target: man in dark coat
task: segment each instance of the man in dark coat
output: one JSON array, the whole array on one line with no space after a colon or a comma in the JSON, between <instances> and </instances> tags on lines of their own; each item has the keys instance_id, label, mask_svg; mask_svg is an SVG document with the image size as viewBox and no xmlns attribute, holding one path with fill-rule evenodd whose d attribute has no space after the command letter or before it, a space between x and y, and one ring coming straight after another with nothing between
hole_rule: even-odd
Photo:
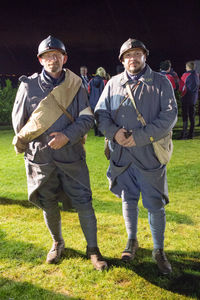
<instances>
[{"instance_id":1,"label":"man in dark coat","mask_svg":"<svg viewBox=\"0 0 200 300\"><path fill-rule=\"evenodd\" d=\"M195 66L194 61L190 61L186 63L186 71L182 76L180 82L180 90L182 94L181 103L182 101L182 110L183 128L181 136L181 139L193 139L194 134L195 118L195 103L196 105L198 99L199 83L199 77L197 73L194 68ZM189 132L187 132L188 124L188 117L190 121L190 127Z\"/></svg>"},{"instance_id":2,"label":"man in dark coat","mask_svg":"<svg viewBox=\"0 0 200 300\"><path fill-rule=\"evenodd\" d=\"M96 71L96 73L94 77L90 80L88 86L89 100L90 106L93 112L103 90L107 82L106 78L105 80L106 74L106 72L104 68L103 67L99 67ZM98 127L95 122L94 127L94 132L95 136L103 136L101 132L98 129Z\"/></svg>"},{"instance_id":3,"label":"man in dark coat","mask_svg":"<svg viewBox=\"0 0 200 300\"><path fill-rule=\"evenodd\" d=\"M170 65L168 60L166 61L162 61L160 64L160 73L168 78L171 83L174 90L176 89L175 79L174 78L170 73Z\"/></svg>"},{"instance_id":4,"label":"man in dark coat","mask_svg":"<svg viewBox=\"0 0 200 300\"><path fill-rule=\"evenodd\" d=\"M166 61L169 65L170 67L169 74L173 76L175 83L175 91L179 91L179 88L180 80L178 75L173 68L170 60L166 60Z\"/></svg>"},{"instance_id":5,"label":"man in dark coat","mask_svg":"<svg viewBox=\"0 0 200 300\"><path fill-rule=\"evenodd\" d=\"M38 50L38 59L43 68L40 74L36 73L29 77L23 76L20 79L21 83L19 87L13 109L12 116L13 125L16 135L13 142L17 152L21 152L25 151L25 162L27 177L29 201L31 201L43 210L45 222L49 230L53 240L53 246L47 256L47 263L57 263L60 259L65 249L64 239L62 235L60 209L59 211L58 201L65 202L65 199L71 199L73 207L77 210L81 226L87 242L87 257L91 259L95 269L101 270L107 267L107 263L103 260L97 245L97 234L96 219L92 204L92 195L90 187L88 168L87 168L84 149L81 141L84 136L93 125L94 119L93 114L89 106L86 93L82 85L80 77L76 75L68 69L63 69L63 65L67 62L67 54L64 44L56 38L50 36L40 43Z\"/></svg>"},{"instance_id":6,"label":"man in dark coat","mask_svg":"<svg viewBox=\"0 0 200 300\"><path fill-rule=\"evenodd\" d=\"M88 75L88 70L86 66L81 66L80 69L80 76L82 80L83 87L84 87L87 94L89 97L88 92L88 85L91 78L92 77Z\"/></svg>"}]
</instances>

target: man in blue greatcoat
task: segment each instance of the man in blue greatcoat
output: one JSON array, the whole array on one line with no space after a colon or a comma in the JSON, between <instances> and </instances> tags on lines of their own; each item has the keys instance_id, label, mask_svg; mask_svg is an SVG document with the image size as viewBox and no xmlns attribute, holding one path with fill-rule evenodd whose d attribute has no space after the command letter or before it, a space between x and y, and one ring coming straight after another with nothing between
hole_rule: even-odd
<instances>
[{"instance_id":1,"label":"man in blue greatcoat","mask_svg":"<svg viewBox=\"0 0 200 300\"><path fill-rule=\"evenodd\" d=\"M64 204L67 199L71 199L73 207L77 210L82 230L87 242L87 257L90 258L95 269L100 270L107 268L107 263L103 260L97 245L97 232L96 219L92 204L92 195L90 186L88 169L86 163L85 152L81 140L93 125L94 121L93 114L88 104L87 95L79 77L68 69L63 69L63 65L67 62L67 56L65 45L61 41L56 38L50 36L40 43L38 50L38 59L43 68L40 74L36 73L29 77L23 76L20 79L21 83L19 87L13 109L12 116L13 126L16 135L13 141L16 151L20 153L25 152L25 164L26 168L29 200L39 207L43 209L44 218L53 240L53 245L47 256L47 263L57 263L60 259L65 249L65 244L61 228L61 218L58 204L61 200Z\"/></svg>"},{"instance_id":2,"label":"man in blue greatcoat","mask_svg":"<svg viewBox=\"0 0 200 300\"><path fill-rule=\"evenodd\" d=\"M166 172L166 166L161 164L154 153L152 142L160 139L165 136L171 131L177 120L177 106L173 89L169 81L165 76L153 71L145 62L149 52L141 41L130 38L121 46L119 58L125 68L124 72L111 78L107 84L99 100L95 109L95 113L99 127L102 132L109 141L110 157L110 163L107 174L110 184L110 188L113 193L122 198L122 206L128 238L126 247L122 254L122 260L127 262L132 260L138 247L137 234L138 212L138 203L141 192L144 207L148 210L148 217L153 239L154 247L152 254L153 258L156 262L160 271L164 274L170 273L172 269L164 251L164 236L166 220L165 217L165 205L169 202ZM128 82L133 90L134 89L133 93L137 109L142 115L146 123L144 127L138 119L136 111L131 101L127 95L126 85Z\"/></svg>"}]
</instances>

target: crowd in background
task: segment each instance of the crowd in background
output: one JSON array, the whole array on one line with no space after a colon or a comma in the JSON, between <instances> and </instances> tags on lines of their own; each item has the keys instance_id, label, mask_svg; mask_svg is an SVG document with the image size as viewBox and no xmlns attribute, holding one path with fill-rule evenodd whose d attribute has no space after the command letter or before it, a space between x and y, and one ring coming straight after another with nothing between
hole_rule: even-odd
<instances>
[{"instance_id":1,"label":"crowd in background","mask_svg":"<svg viewBox=\"0 0 200 300\"><path fill-rule=\"evenodd\" d=\"M170 60L165 60L160 63L160 72L168 78L172 85L177 98L180 97L181 102L181 106L183 126L181 135L179 139L193 139L194 135L195 119L195 108L198 100L199 88L199 80L200 74L197 73L195 69L195 61L188 61L185 66L185 71L179 79L179 77L172 67ZM199 104L198 113L199 117L199 121L198 126L200 126L200 102ZM190 121L190 126L188 131L188 121Z\"/></svg>"},{"instance_id":2,"label":"crowd in background","mask_svg":"<svg viewBox=\"0 0 200 300\"><path fill-rule=\"evenodd\" d=\"M199 94L200 78L200 73L197 73L196 68L195 61L190 61L186 63L185 67L186 71L179 77L173 68L170 60L165 60L160 62L160 64L158 72L166 76L171 83L175 93L177 100L180 100L181 104L180 106L182 118L183 126L181 134L180 139L193 139L194 135L195 119L196 109L198 114L198 122L197 126L200 126L200 98L198 103ZM95 107L106 84L110 78L110 76L103 67L98 67L94 75L89 75L88 72L87 66L80 66L80 73L82 80L84 88L85 87L92 110L94 111ZM94 128L94 132L96 136L102 136L102 133L98 129L97 125L95 123ZM116 71L116 75L124 71L123 66L117 66ZM188 131L188 121L190 122L190 126Z\"/></svg>"},{"instance_id":3,"label":"crowd in background","mask_svg":"<svg viewBox=\"0 0 200 300\"><path fill-rule=\"evenodd\" d=\"M110 78L110 76L103 67L101 67L97 68L96 73L91 76L87 74L87 70L88 71L86 66L82 66L80 69L80 73L82 80L83 85L87 93L90 105L91 108L93 112L103 90L106 84ZM103 136L103 135L98 129L98 127L96 123L94 125L94 132L95 136Z\"/></svg>"}]
</instances>

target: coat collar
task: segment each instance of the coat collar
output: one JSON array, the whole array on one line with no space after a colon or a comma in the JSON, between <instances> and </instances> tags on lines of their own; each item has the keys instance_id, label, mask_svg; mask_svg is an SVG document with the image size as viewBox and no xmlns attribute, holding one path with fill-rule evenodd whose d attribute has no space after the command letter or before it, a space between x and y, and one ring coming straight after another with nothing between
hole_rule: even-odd
<instances>
[{"instance_id":1,"label":"coat collar","mask_svg":"<svg viewBox=\"0 0 200 300\"><path fill-rule=\"evenodd\" d=\"M63 70L60 77L57 79L53 79L52 77L48 76L48 74L43 70L45 69L43 69L39 76L38 81L40 86L43 91L47 90L51 90L52 89L56 86L60 84L65 78L65 69L63 69Z\"/></svg>"},{"instance_id":2,"label":"coat collar","mask_svg":"<svg viewBox=\"0 0 200 300\"><path fill-rule=\"evenodd\" d=\"M147 67L145 73L139 78L139 82L140 81L145 84L148 85L152 85L153 83L153 72L151 68L147 65L145 66ZM131 82L131 80L128 76L126 70L124 72L120 74L121 76L120 80L120 84L124 86L127 82Z\"/></svg>"}]
</instances>

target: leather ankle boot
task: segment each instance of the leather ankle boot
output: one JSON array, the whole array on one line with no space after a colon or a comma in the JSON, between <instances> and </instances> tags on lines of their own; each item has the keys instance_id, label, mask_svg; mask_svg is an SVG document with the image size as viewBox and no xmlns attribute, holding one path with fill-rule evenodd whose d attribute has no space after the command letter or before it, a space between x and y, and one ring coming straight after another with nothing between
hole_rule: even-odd
<instances>
[{"instance_id":1,"label":"leather ankle boot","mask_svg":"<svg viewBox=\"0 0 200 300\"><path fill-rule=\"evenodd\" d=\"M64 240L60 241L57 241L53 242L53 243L52 247L47 256L46 262L49 264L54 264L58 263L58 262L63 254L64 254L65 249L65 245Z\"/></svg>"},{"instance_id":2,"label":"leather ankle boot","mask_svg":"<svg viewBox=\"0 0 200 300\"><path fill-rule=\"evenodd\" d=\"M172 268L171 265L168 260L163 250L164 249L154 249L152 253L152 257L155 262L156 262L159 269L162 274L167 275L165 274L170 274L172 272Z\"/></svg>"},{"instance_id":3,"label":"leather ankle boot","mask_svg":"<svg viewBox=\"0 0 200 300\"><path fill-rule=\"evenodd\" d=\"M128 240L125 250L123 252L121 257L122 261L127 262L128 262L134 259L135 255L136 252L139 246L137 239L128 239Z\"/></svg>"},{"instance_id":4,"label":"leather ankle boot","mask_svg":"<svg viewBox=\"0 0 200 300\"><path fill-rule=\"evenodd\" d=\"M106 262L103 258L100 252L98 247L87 247L86 254L88 259L91 259L92 264L95 269L100 271L104 270L108 268L108 266Z\"/></svg>"}]
</instances>

